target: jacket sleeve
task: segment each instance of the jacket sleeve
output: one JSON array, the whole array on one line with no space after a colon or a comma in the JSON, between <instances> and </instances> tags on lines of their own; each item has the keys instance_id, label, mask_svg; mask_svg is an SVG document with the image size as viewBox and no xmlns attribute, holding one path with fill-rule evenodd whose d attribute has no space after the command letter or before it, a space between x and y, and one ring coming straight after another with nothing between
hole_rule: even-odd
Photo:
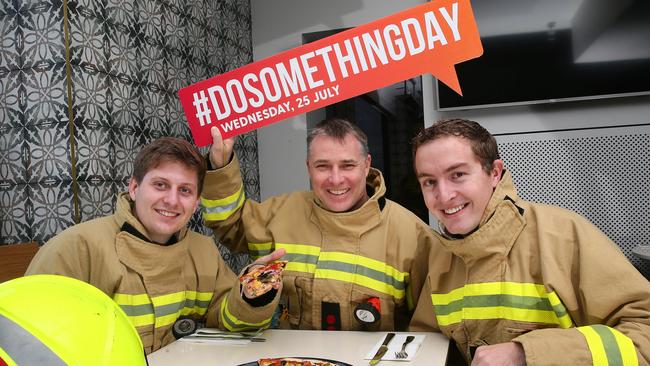
<instances>
[{"instance_id":1,"label":"jacket sleeve","mask_svg":"<svg viewBox=\"0 0 650 366\"><path fill-rule=\"evenodd\" d=\"M561 364L646 365L650 364L650 284L630 263L614 243L589 222L579 217L571 232L562 235L572 235L575 244L570 251L553 248L563 253L541 253L543 258L554 258L553 267L543 265L547 271L554 272L568 272L572 275L554 279L546 285L553 288L572 318L574 327L563 329L557 328L536 330L515 338L525 349L527 365ZM551 272L544 277L552 277Z\"/></svg>"},{"instance_id":2,"label":"jacket sleeve","mask_svg":"<svg viewBox=\"0 0 650 366\"><path fill-rule=\"evenodd\" d=\"M417 255L414 256L414 270L411 274L411 285L413 293L412 295L415 309L409 325L409 331L418 331L441 332L438 327L431 295L433 293L428 277L429 271L439 271L443 268L440 263L449 266L449 254L443 251L432 241L427 241L426 245L420 246Z\"/></svg>"},{"instance_id":3,"label":"jacket sleeve","mask_svg":"<svg viewBox=\"0 0 650 366\"><path fill-rule=\"evenodd\" d=\"M277 292L274 298L268 303L262 306L254 307L245 301L241 292L238 278L219 256L218 263L219 269L217 276L215 290L213 298L209 307L206 322L207 327L216 327L230 331L242 331L269 327L273 314L278 305L280 297L281 290Z\"/></svg>"},{"instance_id":4,"label":"jacket sleeve","mask_svg":"<svg viewBox=\"0 0 650 366\"><path fill-rule=\"evenodd\" d=\"M267 225L272 218L274 200L270 199L261 204L253 200L246 198L237 157L235 155L229 164L219 169L207 172L201 197L202 213L205 225L214 231L219 242L231 250L238 252L248 252L253 259L270 253L272 249L272 238L267 229Z\"/></svg>"}]
</instances>

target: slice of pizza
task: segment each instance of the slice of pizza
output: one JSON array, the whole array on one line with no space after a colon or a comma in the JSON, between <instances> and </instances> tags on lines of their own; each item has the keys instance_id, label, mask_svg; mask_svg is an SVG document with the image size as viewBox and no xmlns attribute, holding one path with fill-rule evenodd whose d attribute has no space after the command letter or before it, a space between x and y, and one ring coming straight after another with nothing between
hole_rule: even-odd
<instances>
[{"instance_id":1,"label":"slice of pizza","mask_svg":"<svg viewBox=\"0 0 650 366\"><path fill-rule=\"evenodd\" d=\"M281 282L281 274L288 261L275 261L263 266L255 267L247 273L241 276L240 279L243 289L250 297L254 298L266 293L276 286Z\"/></svg>"}]
</instances>

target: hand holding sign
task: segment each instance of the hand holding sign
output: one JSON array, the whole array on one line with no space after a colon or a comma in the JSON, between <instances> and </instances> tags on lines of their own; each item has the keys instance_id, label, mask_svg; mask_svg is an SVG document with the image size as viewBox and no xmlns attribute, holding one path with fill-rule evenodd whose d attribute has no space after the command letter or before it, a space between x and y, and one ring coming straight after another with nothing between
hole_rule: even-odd
<instances>
[{"instance_id":1,"label":"hand holding sign","mask_svg":"<svg viewBox=\"0 0 650 366\"><path fill-rule=\"evenodd\" d=\"M436 0L399 13L296 48L209 79L180 90L179 94L196 144L203 147L213 140L208 130L216 125L225 139L292 116L306 112L429 72L460 94L461 90L454 68L455 64L482 55L482 47L469 0Z\"/></svg>"},{"instance_id":2,"label":"hand holding sign","mask_svg":"<svg viewBox=\"0 0 650 366\"><path fill-rule=\"evenodd\" d=\"M209 157L212 168L218 169L228 164L231 158L234 144L234 138L223 139L221 133L217 127L213 126L210 130L213 141L209 153Z\"/></svg>"}]
</instances>

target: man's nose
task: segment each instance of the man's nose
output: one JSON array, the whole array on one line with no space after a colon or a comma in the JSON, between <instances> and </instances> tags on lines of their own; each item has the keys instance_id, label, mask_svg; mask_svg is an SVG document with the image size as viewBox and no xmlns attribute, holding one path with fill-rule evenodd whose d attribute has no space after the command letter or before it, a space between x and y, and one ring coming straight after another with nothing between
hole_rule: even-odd
<instances>
[{"instance_id":1,"label":"man's nose","mask_svg":"<svg viewBox=\"0 0 650 366\"><path fill-rule=\"evenodd\" d=\"M173 190L169 190L167 194L164 197L164 202L170 205L176 205L179 201L179 193L175 190L171 189Z\"/></svg>"},{"instance_id":2,"label":"man's nose","mask_svg":"<svg viewBox=\"0 0 650 366\"><path fill-rule=\"evenodd\" d=\"M444 182L439 182L437 186L437 197L440 202L445 202L449 201L454 198L455 194L455 191L452 186Z\"/></svg>"},{"instance_id":3,"label":"man's nose","mask_svg":"<svg viewBox=\"0 0 650 366\"><path fill-rule=\"evenodd\" d=\"M339 169L335 167L330 172L329 178L331 182L335 184L340 182L342 181L342 177L341 173Z\"/></svg>"}]
</instances>

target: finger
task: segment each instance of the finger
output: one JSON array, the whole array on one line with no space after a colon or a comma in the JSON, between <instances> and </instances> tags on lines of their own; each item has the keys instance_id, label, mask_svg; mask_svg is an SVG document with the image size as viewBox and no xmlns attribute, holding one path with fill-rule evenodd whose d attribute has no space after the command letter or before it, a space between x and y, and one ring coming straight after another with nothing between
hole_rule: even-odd
<instances>
[{"instance_id":1,"label":"finger","mask_svg":"<svg viewBox=\"0 0 650 366\"><path fill-rule=\"evenodd\" d=\"M219 130L216 126L212 126L210 130L213 142L210 148L209 157L211 163L213 167L217 169L222 167L224 164L222 159L223 151L223 140L221 134Z\"/></svg>"},{"instance_id":2,"label":"finger","mask_svg":"<svg viewBox=\"0 0 650 366\"><path fill-rule=\"evenodd\" d=\"M222 145L223 140L219 128L215 126L212 126L210 130L214 145L218 145L218 146Z\"/></svg>"},{"instance_id":3,"label":"finger","mask_svg":"<svg viewBox=\"0 0 650 366\"><path fill-rule=\"evenodd\" d=\"M265 256L258 258L255 262L254 260L253 264L266 264L277 260L284 256L286 254L286 250L284 248L280 248Z\"/></svg>"},{"instance_id":4,"label":"finger","mask_svg":"<svg viewBox=\"0 0 650 366\"><path fill-rule=\"evenodd\" d=\"M235 138L228 138L224 140L223 141L223 165L226 165L230 160L234 146L235 142Z\"/></svg>"}]
</instances>

